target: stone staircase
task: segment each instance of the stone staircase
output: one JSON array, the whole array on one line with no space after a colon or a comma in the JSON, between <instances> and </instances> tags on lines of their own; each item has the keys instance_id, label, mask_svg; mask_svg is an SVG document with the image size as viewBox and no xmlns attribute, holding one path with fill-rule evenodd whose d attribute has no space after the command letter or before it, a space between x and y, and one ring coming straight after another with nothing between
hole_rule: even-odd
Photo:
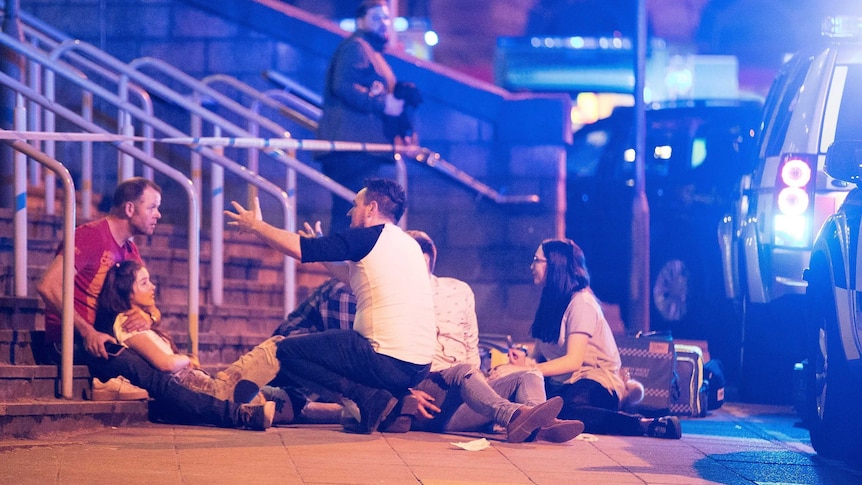
<instances>
[{"instance_id":1,"label":"stone staircase","mask_svg":"<svg viewBox=\"0 0 862 485\"><path fill-rule=\"evenodd\" d=\"M0 208L0 328L0 438L33 438L49 433L72 431L97 426L121 426L148 420L147 402L93 402L83 398L91 377L85 366L74 366L73 400L59 398L59 370L56 366L40 365L39 351L44 334L44 306L35 290L36 283L51 260L62 236L62 217L44 215L38 208L28 215L28 297L13 298L14 287L12 235L12 210ZM250 236L228 232L225 240L224 305L212 306L210 271L210 246L208 236L202 233L199 323L199 358L204 368L216 370L232 362L242 354L268 337L283 318L282 256ZM158 286L157 300L163 315L163 325L181 350L188 350L188 255L185 228L160 223L153 236L137 240L140 251ZM298 265L297 296L299 301L328 276L321 265Z\"/></svg>"}]
</instances>

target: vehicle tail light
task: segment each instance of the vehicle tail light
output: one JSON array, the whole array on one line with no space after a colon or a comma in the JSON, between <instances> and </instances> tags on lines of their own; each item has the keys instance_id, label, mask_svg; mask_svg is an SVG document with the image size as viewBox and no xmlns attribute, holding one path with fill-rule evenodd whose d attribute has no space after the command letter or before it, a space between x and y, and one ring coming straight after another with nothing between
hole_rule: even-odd
<instances>
[{"instance_id":1,"label":"vehicle tail light","mask_svg":"<svg viewBox=\"0 0 862 485\"><path fill-rule=\"evenodd\" d=\"M812 168L816 162L816 156L795 154L783 156L779 169L776 182L775 204L778 209L774 217L774 246L804 248L810 245L812 232L814 181Z\"/></svg>"}]
</instances>

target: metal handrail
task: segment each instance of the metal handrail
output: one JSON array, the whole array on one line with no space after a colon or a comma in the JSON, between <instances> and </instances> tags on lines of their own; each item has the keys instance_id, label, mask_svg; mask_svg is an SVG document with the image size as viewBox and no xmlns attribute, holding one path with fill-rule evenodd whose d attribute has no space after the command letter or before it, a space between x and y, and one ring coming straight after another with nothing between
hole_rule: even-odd
<instances>
[{"instance_id":1,"label":"metal handrail","mask_svg":"<svg viewBox=\"0 0 862 485\"><path fill-rule=\"evenodd\" d=\"M279 72L274 70L268 70L263 72L263 77L283 86L287 91L296 95L311 105L318 107L322 106L323 102L322 96L306 88L302 85Z\"/></svg>"},{"instance_id":2,"label":"metal handrail","mask_svg":"<svg viewBox=\"0 0 862 485\"><path fill-rule=\"evenodd\" d=\"M45 73L49 75L45 86L46 92L53 90L53 77L55 73L60 74L68 81L87 91L97 95L102 99L145 123L169 136L189 136L180 130L150 115L144 111L91 81L74 77L70 69L57 59L49 58L30 46L16 42L13 38L0 34L0 42L9 46L28 57L50 67ZM280 201L286 217L289 212L287 195L280 188L256 174L251 173L240 165L207 147L198 147L193 149L195 153L199 153L215 163L224 167L249 183L254 184ZM199 229L200 213L197 207L193 220L198 224L189 230L194 236L189 238L198 242L197 250L190 254L191 273L189 282L190 316L197 319L199 302ZM63 53L68 53L72 47L86 49L86 53L99 60L105 65L121 72L130 71L124 64L107 54L84 43L71 42L63 45ZM133 155L138 151L129 143L116 144L118 148L127 147ZM189 331L193 338L192 344L196 349L196 332ZM193 193L196 186L191 183ZM59 58L59 52L52 55ZM285 219L285 227L289 224Z\"/></svg>"},{"instance_id":3,"label":"metal handrail","mask_svg":"<svg viewBox=\"0 0 862 485\"><path fill-rule=\"evenodd\" d=\"M479 194L499 204L536 204L540 202L539 196L535 194L525 195L505 195L478 180L444 159L438 152L422 147L418 151L414 160L447 176ZM305 94L309 92L299 84L283 74L269 69L263 73L264 78L282 86L292 93L304 93L298 98L286 98L290 103L295 104L292 108L305 110L308 103L307 98L322 103L319 96L311 97ZM313 120L315 124L308 129L316 130L319 119L319 115Z\"/></svg>"},{"instance_id":4,"label":"metal handrail","mask_svg":"<svg viewBox=\"0 0 862 485\"><path fill-rule=\"evenodd\" d=\"M186 189L189 200L189 328L192 341L193 353L197 353L197 331L199 312L200 237L199 232L200 223L198 205L191 182L179 171L134 147L115 143L118 150L132 155L151 167L155 168L177 182ZM44 108L63 117L89 132L109 134L109 132L39 93L17 80L0 72L0 83L12 88L22 96L38 103ZM105 91L88 80L80 78L73 70L47 58L27 44L23 44L0 32L0 43L34 61L39 61L51 71L61 72L67 80L77 84L83 89L93 92ZM102 93L110 95L105 99L111 102L112 93ZM134 111L139 109L129 105Z\"/></svg>"},{"instance_id":5,"label":"metal handrail","mask_svg":"<svg viewBox=\"0 0 862 485\"><path fill-rule=\"evenodd\" d=\"M22 153L51 170L60 178L64 188L63 261L62 291L61 364L61 397L72 400L73 394L73 347L74 329L73 325L74 311L74 272L75 220L76 216L75 203L75 187L70 173L61 163L26 143L18 140L2 140L2 142L10 146L15 150ZM26 202L22 207L16 207L14 247L27 246L26 230ZM16 181L16 195L22 192L26 201L26 187L25 178L22 172L26 172L26 161L15 163ZM20 264L15 264L17 273ZM27 269L25 264L23 270Z\"/></svg>"},{"instance_id":6,"label":"metal handrail","mask_svg":"<svg viewBox=\"0 0 862 485\"><path fill-rule=\"evenodd\" d=\"M199 81L176 68L157 59L151 58L143 58L132 61L129 65L132 69L126 72L129 78L137 81L159 95L216 126L221 126L223 130L234 136L241 137L250 137L251 133L189 100L148 76L134 69L147 65L161 70L163 74L171 75L174 79L194 88L199 95L208 97L221 103L225 107L247 119L255 118L254 113L213 89L204 85ZM274 156L278 160L320 185L346 200L352 200L356 193L345 188L320 172L292 157L286 156L280 149L265 152ZM266 125L273 125L268 119ZM279 127L272 131L278 133L277 129L284 129ZM278 135L283 136L283 132Z\"/></svg>"},{"instance_id":7,"label":"metal handrail","mask_svg":"<svg viewBox=\"0 0 862 485\"><path fill-rule=\"evenodd\" d=\"M35 18L22 12L21 18L24 22L22 25L25 36L44 45L41 51L47 55L64 41L72 41L70 37L54 29ZM92 185L92 142L84 142L82 148L82 164L81 175L82 183L79 189L82 197L81 215L86 220L91 218ZM82 56L73 53L68 56L69 66L74 69L76 65L93 72L105 79L115 82L119 82L119 76ZM130 91L136 95L142 108L150 115L154 113L152 100L144 89L137 85L129 85ZM41 69L39 63L30 63L30 85L38 92L43 92L41 85ZM54 205L55 195L53 188L53 180L49 179L44 182L46 189L45 200L49 215ZM151 156L154 152L153 143L150 139L153 135L151 126L143 125L143 136L148 139L143 142L143 150ZM89 110L89 116L85 113L84 117L92 121L92 94L84 91L83 110ZM38 115L37 110L30 108L31 131L39 131L43 128L38 125ZM46 115L44 130L49 132L55 130L50 115ZM54 156L53 141L45 141L45 151L48 156ZM145 166L143 176L152 180L153 176L151 168ZM34 173L32 185L41 186L38 175ZM83 71L77 70L81 76L86 77Z\"/></svg>"}]
</instances>

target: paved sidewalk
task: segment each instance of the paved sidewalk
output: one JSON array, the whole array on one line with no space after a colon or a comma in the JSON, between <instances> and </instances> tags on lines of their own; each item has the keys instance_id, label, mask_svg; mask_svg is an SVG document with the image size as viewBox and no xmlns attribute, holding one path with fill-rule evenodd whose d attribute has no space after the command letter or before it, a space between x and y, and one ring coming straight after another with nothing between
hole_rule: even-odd
<instances>
[{"instance_id":1,"label":"paved sidewalk","mask_svg":"<svg viewBox=\"0 0 862 485\"><path fill-rule=\"evenodd\" d=\"M574 441L564 444L535 443L509 444L489 436L490 448L473 452L455 448L450 442L471 440L478 437L423 433L356 435L344 434L335 426L280 427L261 432L153 424L32 440L0 441L0 483L31 484L119 484L234 484L239 483L272 484L484 484L691 484L712 483L735 484L841 484L862 483L862 470L843 463L820 459L811 449L807 431L796 426L790 407L744 405L729 403L705 419L684 419L682 440L663 440L650 438L598 436L596 441Z\"/></svg>"}]
</instances>

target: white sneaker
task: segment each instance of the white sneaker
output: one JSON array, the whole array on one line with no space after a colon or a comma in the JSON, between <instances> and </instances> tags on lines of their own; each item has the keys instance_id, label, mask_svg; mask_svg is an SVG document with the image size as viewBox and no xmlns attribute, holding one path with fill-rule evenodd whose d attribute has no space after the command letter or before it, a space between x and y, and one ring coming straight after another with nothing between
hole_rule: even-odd
<instances>
[{"instance_id":1,"label":"white sneaker","mask_svg":"<svg viewBox=\"0 0 862 485\"><path fill-rule=\"evenodd\" d=\"M148 391L132 384L129 380L122 376L118 376L107 381L103 382L97 378L92 378L92 388L90 394L90 399L94 401L121 401L144 400L149 399Z\"/></svg>"}]
</instances>

